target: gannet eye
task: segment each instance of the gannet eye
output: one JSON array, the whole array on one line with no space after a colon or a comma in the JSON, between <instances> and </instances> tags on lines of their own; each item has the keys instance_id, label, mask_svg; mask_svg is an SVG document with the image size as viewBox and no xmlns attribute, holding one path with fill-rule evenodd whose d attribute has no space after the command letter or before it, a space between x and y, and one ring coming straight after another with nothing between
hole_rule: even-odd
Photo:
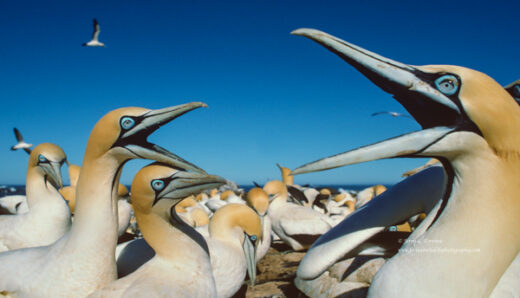
<instances>
[{"instance_id":1,"label":"gannet eye","mask_svg":"<svg viewBox=\"0 0 520 298\"><path fill-rule=\"evenodd\" d=\"M38 161L43 163L44 162L48 162L47 158L44 156L40 154L38 157Z\"/></svg>"},{"instance_id":2,"label":"gannet eye","mask_svg":"<svg viewBox=\"0 0 520 298\"><path fill-rule=\"evenodd\" d=\"M135 124L135 120L130 117L126 116L122 118L121 117L120 123L121 127L125 130L131 129Z\"/></svg>"},{"instance_id":3,"label":"gannet eye","mask_svg":"<svg viewBox=\"0 0 520 298\"><path fill-rule=\"evenodd\" d=\"M160 180L152 180L151 185L154 190L159 191L163 189L165 184L164 185L164 181Z\"/></svg>"},{"instance_id":4,"label":"gannet eye","mask_svg":"<svg viewBox=\"0 0 520 298\"><path fill-rule=\"evenodd\" d=\"M447 95L452 95L456 93L458 89L459 85L459 83L456 77L452 75L445 75L435 80L435 85L438 90Z\"/></svg>"},{"instance_id":5,"label":"gannet eye","mask_svg":"<svg viewBox=\"0 0 520 298\"><path fill-rule=\"evenodd\" d=\"M249 236L249 237L252 242L255 242L257 240L257 236L256 235L253 235Z\"/></svg>"},{"instance_id":6,"label":"gannet eye","mask_svg":"<svg viewBox=\"0 0 520 298\"><path fill-rule=\"evenodd\" d=\"M393 232L397 231L397 227L395 226L391 226L391 228L390 226L388 230L392 232Z\"/></svg>"}]
</instances>

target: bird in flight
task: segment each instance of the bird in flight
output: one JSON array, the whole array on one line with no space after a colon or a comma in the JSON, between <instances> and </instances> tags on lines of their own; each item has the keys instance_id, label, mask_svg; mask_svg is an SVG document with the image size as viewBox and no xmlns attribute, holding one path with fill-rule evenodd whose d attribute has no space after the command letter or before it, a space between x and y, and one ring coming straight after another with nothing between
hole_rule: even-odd
<instances>
[{"instance_id":1,"label":"bird in flight","mask_svg":"<svg viewBox=\"0 0 520 298\"><path fill-rule=\"evenodd\" d=\"M18 143L11 147L11 150L14 151L19 149L23 149L25 151L29 154L31 153L31 151L30 147L34 146L25 142L24 142L23 138L21 134L17 128L14 128L14 132L16 139Z\"/></svg>"},{"instance_id":2,"label":"bird in flight","mask_svg":"<svg viewBox=\"0 0 520 298\"><path fill-rule=\"evenodd\" d=\"M409 115L396 112L388 111L382 111L380 112L376 112L372 114L371 115L371 116L375 116L383 114L388 114L394 117L402 117L413 118Z\"/></svg>"},{"instance_id":3,"label":"bird in flight","mask_svg":"<svg viewBox=\"0 0 520 298\"><path fill-rule=\"evenodd\" d=\"M94 47L105 47L105 44L99 41L98 39L100 31L100 27L96 19L93 19L93 23L94 31L92 37L92 39L88 42L83 44L83 46Z\"/></svg>"}]
</instances>

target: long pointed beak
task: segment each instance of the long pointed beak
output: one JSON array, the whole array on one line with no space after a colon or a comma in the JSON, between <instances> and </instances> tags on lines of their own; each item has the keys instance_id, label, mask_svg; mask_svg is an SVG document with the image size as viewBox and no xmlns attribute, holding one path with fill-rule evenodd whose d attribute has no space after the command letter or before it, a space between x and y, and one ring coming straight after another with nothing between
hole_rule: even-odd
<instances>
[{"instance_id":1,"label":"long pointed beak","mask_svg":"<svg viewBox=\"0 0 520 298\"><path fill-rule=\"evenodd\" d=\"M394 225L422 212L429 213L441 198L445 189L445 176L442 167L431 167L400 182L352 213L344 220L314 242L300 263L297 272L298 277L305 280L316 278L340 259L355 255L359 246L364 242L387 227Z\"/></svg>"},{"instance_id":2,"label":"long pointed beak","mask_svg":"<svg viewBox=\"0 0 520 298\"><path fill-rule=\"evenodd\" d=\"M252 287L253 286L255 285L256 277L256 249L254 243L245 234L244 238L245 238L243 242L243 248L246 260L247 266L247 270L251 283Z\"/></svg>"},{"instance_id":3,"label":"long pointed beak","mask_svg":"<svg viewBox=\"0 0 520 298\"><path fill-rule=\"evenodd\" d=\"M320 31L312 29L299 29L292 32L292 34L304 36L317 42L336 54L363 74L374 83L385 91L394 95L395 99L403 105L423 128L423 130L329 157L304 165L292 171L293 175L330 169L342 166L386 158L420 156L430 156L427 151L428 147L437 142L448 134L457 130L457 124L466 123L463 114L455 101L433 87L432 83L435 79L434 74L427 73L416 67L398 62L379 55Z\"/></svg>"},{"instance_id":4,"label":"long pointed beak","mask_svg":"<svg viewBox=\"0 0 520 298\"><path fill-rule=\"evenodd\" d=\"M178 156L159 146L148 142L146 138L160 127L178 117L192 110L202 107L207 107L206 103L198 102L191 103L155 110L151 110L142 116L143 120L130 130L121 135L121 139L135 139L124 147L141 158L154 160L182 169L190 170L201 173L205 173L204 170Z\"/></svg>"},{"instance_id":5,"label":"long pointed beak","mask_svg":"<svg viewBox=\"0 0 520 298\"><path fill-rule=\"evenodd\" d=\"M297 168L292 171L294 175L307 173L326 170L348 165L356 164L369 161L388 158L419 155L431 145L448 134L453 132L454 128L442 127L437 127L429 129L411 133L370 145L318 160L304 165Z\"/></svg>"},{"instance_id":6,"label":"long pointed beak","mask_svg":"<svg viewBox=\"0 0 520 298\"><path fill-rule=\"evenodd\" d=\"M363 74L375 84L385 91L392 94L397 95L396 99L408 109L410 102L403 102L407 99L398 97L403 93L415 92L421 94L455 111L460 111L455 103L438 91L432 88L429 84L425 84L422 78L425 74L415 67L395 61L364 49L321 31L313 29L303 29L294 30L291 34L303 36L311 39L325 47L336 54L345 61L350 64ZM419 119L421 125L425 126Z\"/></svg>"},{"instance_id":7,"label":"long pointed beak","mask_svg":"<svg viewBox=\"0 0 520 298\"><path fill-rule=\"evenodd\" d=\"M178 171L168 179L172 180L157 196L153 204L154 204L161 199L171 199L180 201L190 195L198 193L208 189L217 188L226 183L226 179L215 175L210 175L203 173L194 172Z\"/></svg>"},{"instance_id":8,"label":"long pointed beak","mask_svg":"<svg viewBox=\"0 0 520 298\"><path fill-rule=\"evenodd\" d=\"M57 190L63 187L63 182L61 173L61 169L62 163L58 162L51 162L49 163L41 165L43 169L46 174L48 180Z\"/></svg>"}]
</instances>

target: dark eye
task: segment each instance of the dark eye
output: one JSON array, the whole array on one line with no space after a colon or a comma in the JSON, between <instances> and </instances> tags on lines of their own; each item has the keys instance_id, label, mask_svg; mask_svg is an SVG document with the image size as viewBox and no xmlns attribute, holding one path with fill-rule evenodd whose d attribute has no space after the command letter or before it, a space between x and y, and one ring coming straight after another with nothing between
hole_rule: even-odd
<instances>
[{"instance_id":1,"label":"dark eye","mask_svg":"<svg viewBox=\"0 0 520 298\"><path fill-rule=\"evenodd\" d=\"M253 235L249 236L249 237L252 242L255 242L257 240L257 236L256 235Z\"/></svg>"},{"instance_id":2,"label":"dark eye","mask_svg":"<svg viewBox=\"0 0 520 298\"><path fill-rule=\"evenodd\" d=\"M120 123L121 127L126 130L131 129L135 124L135 120L133 118L126 116L122 118L121 117Z\"/></svg>"},{"instance_id":3,"label":"dark eye","mask_svg":"<svg viewBox=\"0 0 520 298\"><path fill-rule=\"evenodd\" d=\"M44 162L48 162L47 158L44 156L40 154L38 157L38 161L44 163Z\"/></svg>"},{"instance_id":4,"label":"dark eye","mask_svg":"<svg viewBox=\"0 0 520 298\"><path fill-rule=\"evenodd\" d=\"M153 180L151 183L152 188L156 191L159 191L163 189L165 184L164 181L160 180Z\"/></svg>"},{"instance_id":5,"label":"dark eye","mask_svg":"<svg viewBox=\"0 0 520 298\"><path fill-rule=\"evenodd\" d=\"M456 77L452 75L445 75L435 80L435 85L438 90L447 95L452 95L456 93L458 89L459 85L459 83Z\"/></svg>"}]
</instances>

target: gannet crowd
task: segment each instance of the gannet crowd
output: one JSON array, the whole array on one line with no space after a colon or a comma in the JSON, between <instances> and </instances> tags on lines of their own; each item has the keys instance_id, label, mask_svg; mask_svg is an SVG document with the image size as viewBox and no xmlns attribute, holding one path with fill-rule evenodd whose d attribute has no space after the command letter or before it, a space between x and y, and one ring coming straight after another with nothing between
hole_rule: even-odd
<instances>
[{"instance_id":1,"label":"gannet crowd","mask_svg":"<svg viewBox=\"0 0 520 298\"><path fill-rule=\"evenodd\" d=\"M411 115L390 115L411 117L421 125L421 130L305 164L292 170L279 164L281 177L246 191L224 177L206 173L202 168L147 140L148 136L177 117L207 105L201 102L191 102L157 110L129 107L109 111L93 126L81 165L70 164L65 153L57 144L45 143L34 146L24 142L21 133L15 128L16 143L11 150L22 149L29 153L26 180L26 195L0 197L0 206L9 213L0 215L0 297L233 297L245 283L255 286L258 264L275 242L283 242L289 251L305 251L293 283L304 294L311 297L365 296L376 297L520 297L520 207L518 195L520 191L520 108L515 99L520 98L520 81L503 87L483 73L459 66L439 65L414 66L391 60L318 30L298 29L292 33L312 40L333 52L402 104ZM379 184L357 192L330 188L315 188L294 183L294 176L385 158L410 158L433 157L425 166L404 173L405 179L389 189ZM118 182L123 168L130 159L146 159L152 162L135 174L130 190ZM93 38L84 46L105 46L99 42L99 24L95 19ZM64 187L61 168L68 165L70 184Z\"/></svg>"}]
</instances>

